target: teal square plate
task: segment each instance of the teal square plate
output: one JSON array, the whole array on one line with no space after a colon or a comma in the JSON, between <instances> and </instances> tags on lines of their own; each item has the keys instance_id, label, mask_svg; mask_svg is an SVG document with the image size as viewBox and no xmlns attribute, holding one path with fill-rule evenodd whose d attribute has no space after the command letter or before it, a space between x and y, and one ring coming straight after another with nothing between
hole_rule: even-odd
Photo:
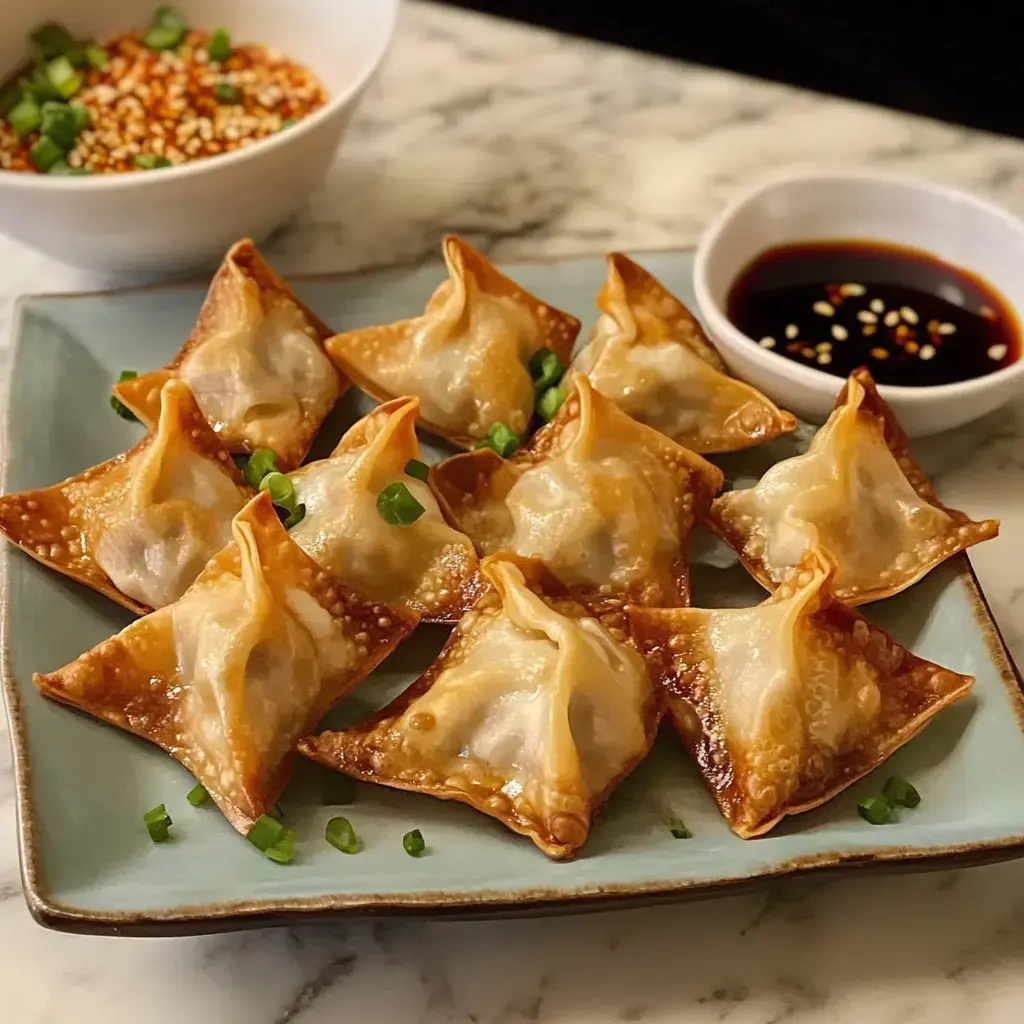
<instances>
[{"instance_id":1,"label":"teal square plate","mask_svg":"<svg viewBox=\"0 0 1024 1024\"><path fill-rule=\"evenodd\" d=\"M946 563L904 594L867 608L867 615L923 657L978 679L971 697L945 712L877 772L815 811L789 819L765 837L745 842L731 834L682 749L666 731L649 757L613 796L578 860L551 863L529 842L463 805L368 785L358 785L354 803L342 811L321 805L322 770L304 763L282 801L283 818L299 833L295 859L288 867L273 864L235 833L212 807L194 809L184 800L193 780L158 748L39 696L31 673L55 669L126 625L129 614L103 597L58 575L4 544L3 682L15 753L20 843L26 897L40 923L71 931L146 934L190 933L297 921L349 913L484 915L604 907L721 891L771 878L831 868L890 864L929 867L1010 857L1024 853L1024 737L1021 686L965 556ZM141 430L110 412L109 386L122 368L150 369L170 359L189 332L205 289L187 286L104 294L24 298L16 318L7 429L6 492L48 485L129 447ZM299 294L324 320L340 331L416 314L441 276L438 266L295 282ZM505 268L529 289L583 319L585 338L605 269L601 258ZM327 722L356 721L407 685L438 653L446 632L423 626ZM697 605L754 604L764 596L726 548L704 535L696 546L693 587ZM896 825L875 828L857 817L856 802L894 772L912 779L924 799ZM733 483L743 485L807 442L808 429L794 437L720 461ZM661 252L638 257L686 301L692 303L690 253ZM344 428L369 408L369 401L352 388L326 425L314 454L328 452ZM348 815L365 844L358 856L342 855L323 840L325 822L338 812ZM155 846L142 826L143 811L163 801L175 822L174 841ZM403 853L402 834L418 826L428 842L428 854L416 860ZM694 838L676 841L664 824L668 816L685 819Z\"/></svg>"}]
</instances>

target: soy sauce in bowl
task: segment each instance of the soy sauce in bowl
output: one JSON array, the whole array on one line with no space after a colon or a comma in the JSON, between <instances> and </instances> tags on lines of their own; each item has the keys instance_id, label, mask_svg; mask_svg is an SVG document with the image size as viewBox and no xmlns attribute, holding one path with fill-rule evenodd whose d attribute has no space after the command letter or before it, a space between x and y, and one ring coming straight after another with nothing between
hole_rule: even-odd
<instances>
[{"instance_id":1,"label":"soy sauce in bowl","mask_svg":"<svg viewBox=\"0 0 1024 1024\"><path fill-rule=\"evenodd\" d=\"M753 341L783 357L843 378L859 366L866 366L879 384L921 387L948 384L978 378L1010 365L1021 357L1021 329L1014 311L996 290L979 277L920 250L871 241L841 240L792 244L769 249L752 261L732 284L727 301L727 314L732 323Z\"/></svg>"}]
</instances>

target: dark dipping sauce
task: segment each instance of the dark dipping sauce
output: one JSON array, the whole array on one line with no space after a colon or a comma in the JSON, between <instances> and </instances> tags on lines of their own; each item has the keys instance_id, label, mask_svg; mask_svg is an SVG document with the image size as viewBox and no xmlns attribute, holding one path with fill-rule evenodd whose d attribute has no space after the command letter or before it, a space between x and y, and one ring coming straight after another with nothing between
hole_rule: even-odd
<instances>
[{"instance_id":1,"label":"dark dipping sauce","mask_svg":"<svg viewBox=\"0 0 1024 1024\"><path fill-rule=\"evenodd\" d=\"M1020 326L1012 309L999 293L979 277L920 250L870 241L850 240L785 245L765 251L746 267L730 289L726 313L733 324L758 344L787 359L845 378L856 368L866 366L878 383L914 387L942 385L978 378L1014 363L1021 355Z\"/></svg>"}]
</instances>

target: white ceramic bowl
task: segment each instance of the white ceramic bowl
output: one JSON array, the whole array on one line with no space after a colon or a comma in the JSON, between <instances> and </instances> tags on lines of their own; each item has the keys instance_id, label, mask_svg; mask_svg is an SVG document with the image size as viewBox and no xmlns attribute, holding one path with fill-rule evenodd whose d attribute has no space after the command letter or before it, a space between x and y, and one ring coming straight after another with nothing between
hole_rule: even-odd
<instances>
[{"instance_id":1,"label":"white ceramic bowl","mask_svg":"<svg viewBox=\"0 0 1024 1024\"><path fill-rule=\"evenodd\" d=\"M102 271L174 271L214 262L238 238L249 236L259 240L300 208L325 172L366 86L385 55L394 27L399 0L175 0L174 4L192 24L209 29L224 25L234 40L264 43L307 65L320 77L330 97L326 106L277 136L233 153L157 171L86 177L59 177L0 171L0 231L67 263ZM59 20L77 35L90 36L149 23L158 0L4 0L0 53L0 71L16 68L27 56L27 34L42 21Z\"/></svg>"},{"instance_id":2,"label":"white ceramic bowl","mask_svg":"<svg viewBox=\"0 0 1024 1024\"><path fill-rule=\"evenodd\" d=\"M751 260L770 247L795 242L852 239L875 240L915 247L978 274L1001 293L1024 324L1024 222L995 205L946 187L878 176L822 175L786 179L765 185L739 199L712 224L701 239L695 259L694 282L698 303L710 334L731 371L801 417L817 423L826 419L843 382L840 378L794 362L761 347L736 328L725 315L728 288ZM1024 359L986 376L959 383L925 388L881 386L881 392L911 437L952 429L992 411L1024 391Z\"/></svg>"}]
</instances>

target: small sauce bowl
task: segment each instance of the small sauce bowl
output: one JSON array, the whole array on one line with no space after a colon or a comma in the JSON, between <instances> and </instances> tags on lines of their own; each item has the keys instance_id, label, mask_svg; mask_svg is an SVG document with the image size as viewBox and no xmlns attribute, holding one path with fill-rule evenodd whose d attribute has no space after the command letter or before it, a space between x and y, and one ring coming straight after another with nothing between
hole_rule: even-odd
<instances>
[{"instance_id":1,"label":"small sauce bowl","mask_svg":"<svg viewBox=\"0 0 1024 1024\"><path fill-rule=\"evenodd\" d=\"M735 201L705 232L696 251L693 283L702 317L729 370L805 420L824 422L843 383L840 378L775 354L741 332L727 317L726 306L730 288L745 268L763 251L791 243L864 239L920 249L980 276L1002 295L1020 322L1024 322L1024 222L993 204L944 186L870 175L817 175L784 179L764 185ZM931 387L883 386L879 389L910 436L923 436L958 427L994 410L1024 391L1024 358L976 379Z\"/></svg>"}]
</instances>

